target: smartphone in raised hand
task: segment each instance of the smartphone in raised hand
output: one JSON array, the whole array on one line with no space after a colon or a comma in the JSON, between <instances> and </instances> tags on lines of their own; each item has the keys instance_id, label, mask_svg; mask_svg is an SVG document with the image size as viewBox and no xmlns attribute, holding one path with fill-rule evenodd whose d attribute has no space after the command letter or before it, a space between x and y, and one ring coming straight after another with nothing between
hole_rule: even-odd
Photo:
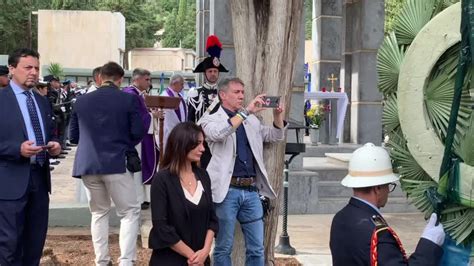
<instances>
[{"instance_id":1,"label":"smartphone in raised hand","mask_svg":"<svg viewBox=\"0 0 474 266\"><path fill-rule=\"evenodd\" d=\"M266 96L262 99L264 100L264 105L263 103L262 107L269 108L278 108L280 104L280 96Z\"/></svg>"}]
</instances>

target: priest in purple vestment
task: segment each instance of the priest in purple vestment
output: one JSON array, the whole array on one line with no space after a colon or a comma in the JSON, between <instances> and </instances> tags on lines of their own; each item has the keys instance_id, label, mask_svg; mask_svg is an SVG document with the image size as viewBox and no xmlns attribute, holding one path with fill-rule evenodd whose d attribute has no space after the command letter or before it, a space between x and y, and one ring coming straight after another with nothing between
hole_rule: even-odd
<instances>
[{"instance_id":1,"label":"priest in purple vestment","mask_svg":"<svg viewBox=\"0 0 474 266\"><path fill-rule=\"evenodd\" d=\"M163 141L163 144L166 148L166 144L170 133L175 126L180 123L187 121L187 107L182 95L182 91L184 87L184 78L179 74L175 74L170 77L169 87L162 92L161 96L173 97L177 97L182 98L178 109L164 109ZM163 151L167 150L164 147Z\"/></svg>"},{"instance_id":2,"label":"priest in purple vestment","mask_svg":"<svg viewBox=\"0 0 474 266\"><path fill-rule=\"evenodd\" d=\"M146 209L149 207L150 199L150 187L153 176L157 171L159 160L159 153L158 146L154 138L153 125L154 117L158 117L157 113L149 111L145 104L144 95L151 84L151 73L145 69L137 68L133 70L132 77L132 85L123 89L124 92L136 95L139 100L139 110L144 126L146 133L141 143L136 146L137 150L141 156L141 161L142 171L134 174L135 182L137 186L138 201L142 203L142 209Z\"/></svg>"}]
</instances>

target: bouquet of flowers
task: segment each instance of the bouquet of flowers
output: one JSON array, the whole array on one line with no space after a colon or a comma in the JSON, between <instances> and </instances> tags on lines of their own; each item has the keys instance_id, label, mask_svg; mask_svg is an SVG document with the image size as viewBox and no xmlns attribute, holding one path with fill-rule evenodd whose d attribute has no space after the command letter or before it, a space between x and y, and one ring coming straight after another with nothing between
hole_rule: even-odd
<instances>
[{"instance_id":1,"label":"bouquet of flowers","mask_svg":"<svg viewBox=\"0 0 474 266\"><path fill-rule=\"evenodd\" d=\"M307 112L307 114L306 114L309 121L309 126L312 128L320 128L321 124L324 120L325 108L323 105L319 104L315 104L311 106L311 107Z\"/></svg>"}]
</instances>

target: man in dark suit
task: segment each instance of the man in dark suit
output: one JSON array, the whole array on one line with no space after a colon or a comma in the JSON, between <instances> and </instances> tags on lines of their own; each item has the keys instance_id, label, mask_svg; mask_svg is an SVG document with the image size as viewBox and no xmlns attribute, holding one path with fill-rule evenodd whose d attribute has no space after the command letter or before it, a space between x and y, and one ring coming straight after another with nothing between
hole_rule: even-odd
<instances>
[{"instance_id":1,"label":"man in dark suit","mask_svg":"<svg viewBox=\"0 0 474 266\"><path fill-rule=\"evenodd\" d=\"M102 85L95 91L84 95L78 98L73 108L73 113L70 126L71 130L70 139L71 143L78 144L73 169L73 177L82 177L84 184L90 193L89 205L92 216L91 232L96 258L96 265L108 265L110 261L108 246L108 234L109 214L111 206L110 197L114 201L118 215L121 219L120 238L121 255L119 259L119 265L132 265L136 257L136 243L139 226L140 206L137 199L133 176L126 168L126 153L142 140L144 133L144 127L138 111L138 101L135 96L121 91L119 87L123 79L124 71L121 66L114 62L110 62L101 67Z\"/></svg>"},{"instance_id":2,"label":"man in dark suit","mask_svg":"<svg viewBox=\"0 0 474 266\"><path fill-rule=\"evenodd\" d=\"M38 81L39 73L39 54L35 51L28 49L19 49L10 54L8 59L9 69L12 78L8 86L0 92L0 219L0 265L38 265L41 257L46 235L48 223L49 194L51 187L49 164L48 159L49 155L57 155L61 151L59 143L51 140L52 125L52 115L48 100L32 90Z\"/></svg>"},{"instance_id":3,"label":"man in dark suit","mask_svg":"<svg viewBox=\"0 0 474 266\"><path fill-rule=\"evenodd\" d=\"M408 258L398 236L388 225L378 209L386 205L389 193L397 186L394 182L398 181L399 177L393 174L390 158L387 152L384 148L374 146L371 142L354 151L349 163L349 173L342 181L342 185L353 188L354 196L350 199L349 204L335 215L332 223L330 237L330 247L334 266L381 265L401 265L438 266L443 253L441 246L444 242L445 234L441 222L436 226L436 213L432 215L413 254Z\"/></svg>"}]
</instances>

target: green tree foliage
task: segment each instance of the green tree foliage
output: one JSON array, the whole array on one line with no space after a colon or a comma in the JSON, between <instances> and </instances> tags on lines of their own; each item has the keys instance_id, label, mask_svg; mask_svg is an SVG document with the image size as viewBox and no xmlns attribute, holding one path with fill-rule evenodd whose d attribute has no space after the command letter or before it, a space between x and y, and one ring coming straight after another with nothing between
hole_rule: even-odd
<instances>
[{"instance_id":1,"label":"green tree foliage","mask_svg":"<svg viewBox=\"0 0 474 266\"><path fill-rule=\"evenodd\" d=\"M8 53L18 47L28 47L30 42L29 39L29 24L32 7L31 2L25 1L20 9L17 2L2 0L0 2L0 46L0 53Z\"/></svg>"},{"instance_id":2,"label":"green tree foliage","mask_svg":"<svg viewBox=\"0 0 474 266\"><path fill-rule=\"evenodd\" d=\"M183 0L179 0L178 6L168 6L168 8L172 8L169 14L166 18L164 26L164 33L161 41L163 47L179 47L195 49L195 41L196 30L195 23L196 15L195 1Z\"/></svg>"},{"instance_id":3,"label":"green tree foliage","mask_svg":"<svg viewBox=\"0 0 474 266\"><path fill-rule=\"evenodd\" d=\"M307 40L311 40L312 38L312 4L313 0L304 0L304 7L305 25L305 39Z\"/></svg>"}]
</instances>

